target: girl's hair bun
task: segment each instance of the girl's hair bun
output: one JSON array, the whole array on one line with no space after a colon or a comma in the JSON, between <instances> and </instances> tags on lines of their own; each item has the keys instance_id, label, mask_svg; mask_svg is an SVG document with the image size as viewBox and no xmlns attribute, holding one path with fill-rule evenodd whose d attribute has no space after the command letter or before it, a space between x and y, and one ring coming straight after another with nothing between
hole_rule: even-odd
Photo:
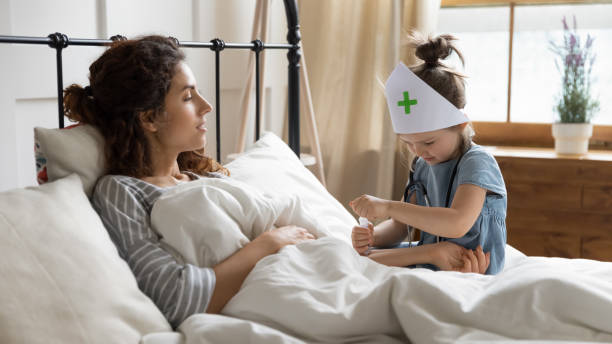
<instances>
[{"instance_id":1,"label":"girl's hair bun","mask_svg":"<svg viewBox=\"0 0 612 344\"><path fill-rule=\"evenodd\" d=\"M419 58L424 61L427 66L432 67L436 67L440 65L439 60L444 60L451 54L453 50L457 53L463 64L463 57L461 54L451 41L458 39L449 34L444 34L436 37L425 38L421 37L413 36L413 40L412 44L416 47L415 55Z\"/></svg>"},{"instance_id":2,"label":"girl's hair bun","mask_svg":"<svg viewBox=\"0 0 612 344\"><path fill-rule=\"evenodd\" d=\"M410 68L417 76L444 97L456 107L460 109L464 108L466 103L465 98L465 85L464 78L467 77L453 67L447 66L440 60L446 59L454 51L458 56L462 64L464 64L463 56L452 42L458 39L449 34L444 34L434 37L428 37L417 31L411 31L407 37L406 44L409 48L414 49L416 57L421 60Z\"/></svg>"}]
</instances>

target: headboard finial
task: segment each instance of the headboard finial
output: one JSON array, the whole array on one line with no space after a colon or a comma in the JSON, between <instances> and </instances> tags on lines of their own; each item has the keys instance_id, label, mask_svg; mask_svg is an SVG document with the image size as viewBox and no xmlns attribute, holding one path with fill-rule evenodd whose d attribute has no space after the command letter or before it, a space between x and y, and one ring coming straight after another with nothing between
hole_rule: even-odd
<instances>
[{"instance_id":1,"label":"headboard finial","mask_svg":"<svg viewBox=\"0 0 612 344\"><path fill-rule=\"evenodd\" d=\"M50 38L49 46L52 48L58 49L62 49L67 47L68 45L68 40L69 42L67 35L57 32L55 33L50 34L46 37Z\"/></svg>"},{"instance_id":2,"label":"headboard finial","mask_svg":"<svg viewBox=\"0 0 612 344\"><path fill-rule=\"evenodd\" d=\"M124 41L128 39L125 36L121 35L114 35L110 37L110 41L111 40L114 42L120 41Z\"/></svg>"},{"instance_id":3,"label":"headboard finial","mask_svg":"<svg viewBox=\"0 0 612 344\"><path fill-rule=\"evenodd\" d=\"M225 42L222 39L216 38L210 41L213 45L211 48L211 50L216 51L220 51L224 50L225 46Z\"/></svg>"}]
</instances>

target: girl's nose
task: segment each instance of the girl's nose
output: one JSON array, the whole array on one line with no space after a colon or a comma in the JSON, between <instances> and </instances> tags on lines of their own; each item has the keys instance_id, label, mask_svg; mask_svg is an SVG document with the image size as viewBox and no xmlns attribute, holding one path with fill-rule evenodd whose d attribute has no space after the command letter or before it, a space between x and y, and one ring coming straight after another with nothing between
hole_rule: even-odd
<instances>
[{"instance_id":1,"label":"girl's nose","mask_svg":"<svg viewBox=\"0 0 612 344\"><path fill-rule=\"evenodd\" d=\"M423 155L424 149L423 149L419 147L415 147L415 152L417 155L417 156L421 157Z\"/></svg>"}]
</instances>

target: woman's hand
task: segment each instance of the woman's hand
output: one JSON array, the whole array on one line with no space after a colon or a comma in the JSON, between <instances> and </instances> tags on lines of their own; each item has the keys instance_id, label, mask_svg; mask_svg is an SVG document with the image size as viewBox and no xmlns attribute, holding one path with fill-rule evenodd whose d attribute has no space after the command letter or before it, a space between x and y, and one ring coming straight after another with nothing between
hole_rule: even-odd
<instances>
[{"instance_id":1,"label":"woman's hand","mask_svg":"<svg viewBox=\"0 0 612 344\"><path fill-rule=\"evenodd\" d=\"M384 218L388 217L388 212L390 201L379 198L369 195L362 195L349 203L354 212L360 216L370 219Z\"/></svg>"},{"instance_id":2,"label":"woman's hand","mask_svg":"<svg viewBox=\"0 0 612 344\"><path fill-rule=\"evenodd\" d=\"M490 263L490 252L484 253L481 246L479 246L474 250L466 250L466 253L463 258L464 262L464 266L456 271L471 272L484 274L488 268Z\"/></svg>"},{"instance_id":3,"label":"woman's hand","mask_svg":"<svg viewBox=\"0 0 612 344\"><path fill-rule=\"evenodd\" d=\"M352 230L351 239L352 237L352 244L355 250L361 255L365 255L365 253L371 245L374 245L373 227L373 223L368 223L368 228L364 228L360 226L354 226Z\"/></svg>"},{"instance_id":4,"label":"woman's hand","mask_svg":"<svg viewBox=\"0 0 612 344\"><path fill-rule=\"evenodd\" d=\"M485 254L479 245L476 250L470 250L448 241L444 241L436 244L431 244L431 250L430 252L432 263L442 270L468 272L479 273L484 274L486 271L490 263L490 253Z\"/></svg>"},{"instance_id":5,"label":"woman's hand","mask_svg":"<svg viewBox=\"0 0 612 344\"><path fill-rule=\"evenodd\" d=\"M260 240L265 243L266 243L271 253L275 253L285 246L295 244L316 239L316 237L305 229L304 228L292 225L280 227L263 233L254 241Z\"/></svg>"},{"instance_id":6,"label":"woman's hand","mask_svg":"<svg viewBox=\"0 0 612 344\"><path fill-rule=\"evenodd\" d=\"M296 244L315 239L314 235L310 234L306 229L295 226L284 226L263 233L254 240L225 260L213 267L216 277L216 282L214 291L206 311L209 313L219 313L225 305L239 290L244 280L258 261L266 256L277 252L286 245Z\"/></svg>"}]
</instances>

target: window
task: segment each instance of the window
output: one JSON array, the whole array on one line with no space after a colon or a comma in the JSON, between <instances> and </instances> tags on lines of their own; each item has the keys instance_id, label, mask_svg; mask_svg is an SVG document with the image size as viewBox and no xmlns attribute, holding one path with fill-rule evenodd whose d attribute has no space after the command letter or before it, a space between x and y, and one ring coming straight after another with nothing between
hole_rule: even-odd
<instances>
[{"instance_id":1,"label":"window","mask_svg":"<svg viewBox=\"0 0 612 344\"><path fill-rule=\"evenodd\" d=\"M438 29L438 33L450 33L460 39L454 43L465 58L464 70L456 54L452 54L448 64L464 72L468 77L466 81L466 106L465 110L473 121L486 121L505 122L507 117L508 83L508 76L509 32L508 28L509 18L509 10L504 7L493 7L475 8L468 7L464 8L444 8L440 10Z\"/></svg>"},{"instance_id":2,"label":"window","mask_svg":"<svg viewBox=\"0 0 612 344\"><path fill-rule=\"evenodd\" d=\"M549 48L549 40L560 41L563 33L561 20L565 16L571 28L575 15L579 35L586 38L587 33L595 38L593 48L597 56L592 72L593 76L592 92L600 100L600 109L592 121L595 125L594 141L612 141L612 99L606 96L612 88L612 33L612 1L570 3L560 0L537 1L521 0L512 1L492 0L443 0L438 22L437 33L451 33L459 38L457 44L467 62L464 71L468 76L466 94L467 102L466 111L474 122L477 131L496 129L497 133L487 135L494 136L510 127L526 129L534 135L550 135L549 127L556 117L553 107L560 88L561 75L554 64L555 56ZM551 138L546 140L536 139L529 145L548 145L553 143ZM453 57L448 63L461 69L459 58Z\"/></svg>"},{"instance_id":3,"label":"window","mask_svg":"<svg viewBox=\"0 0 612 344\"><path fill-rule=\"evenodd\" d=\"M612 64L609 58L612 52L612 4L588 4L579 5L516 6L515 11L515 32L513 54L512 98L510 120L518 122L550 122L554 120L553 106L560 87L560 73L553 62L555 57L549 48L548 42L551 38L556 42L561 42L563 33L561 19L565 15L569 25L573 28L573 15L575 15L579 35L586 38L587 34L595 37L593 48L597 56L592 72L593 78L593 94L598 96L600 103L600 110L593 120L593 124L612 124L612 103L604 90L612 90ZM528 102L522 101L529 98Z\"/></svg>"}]
</instances>

